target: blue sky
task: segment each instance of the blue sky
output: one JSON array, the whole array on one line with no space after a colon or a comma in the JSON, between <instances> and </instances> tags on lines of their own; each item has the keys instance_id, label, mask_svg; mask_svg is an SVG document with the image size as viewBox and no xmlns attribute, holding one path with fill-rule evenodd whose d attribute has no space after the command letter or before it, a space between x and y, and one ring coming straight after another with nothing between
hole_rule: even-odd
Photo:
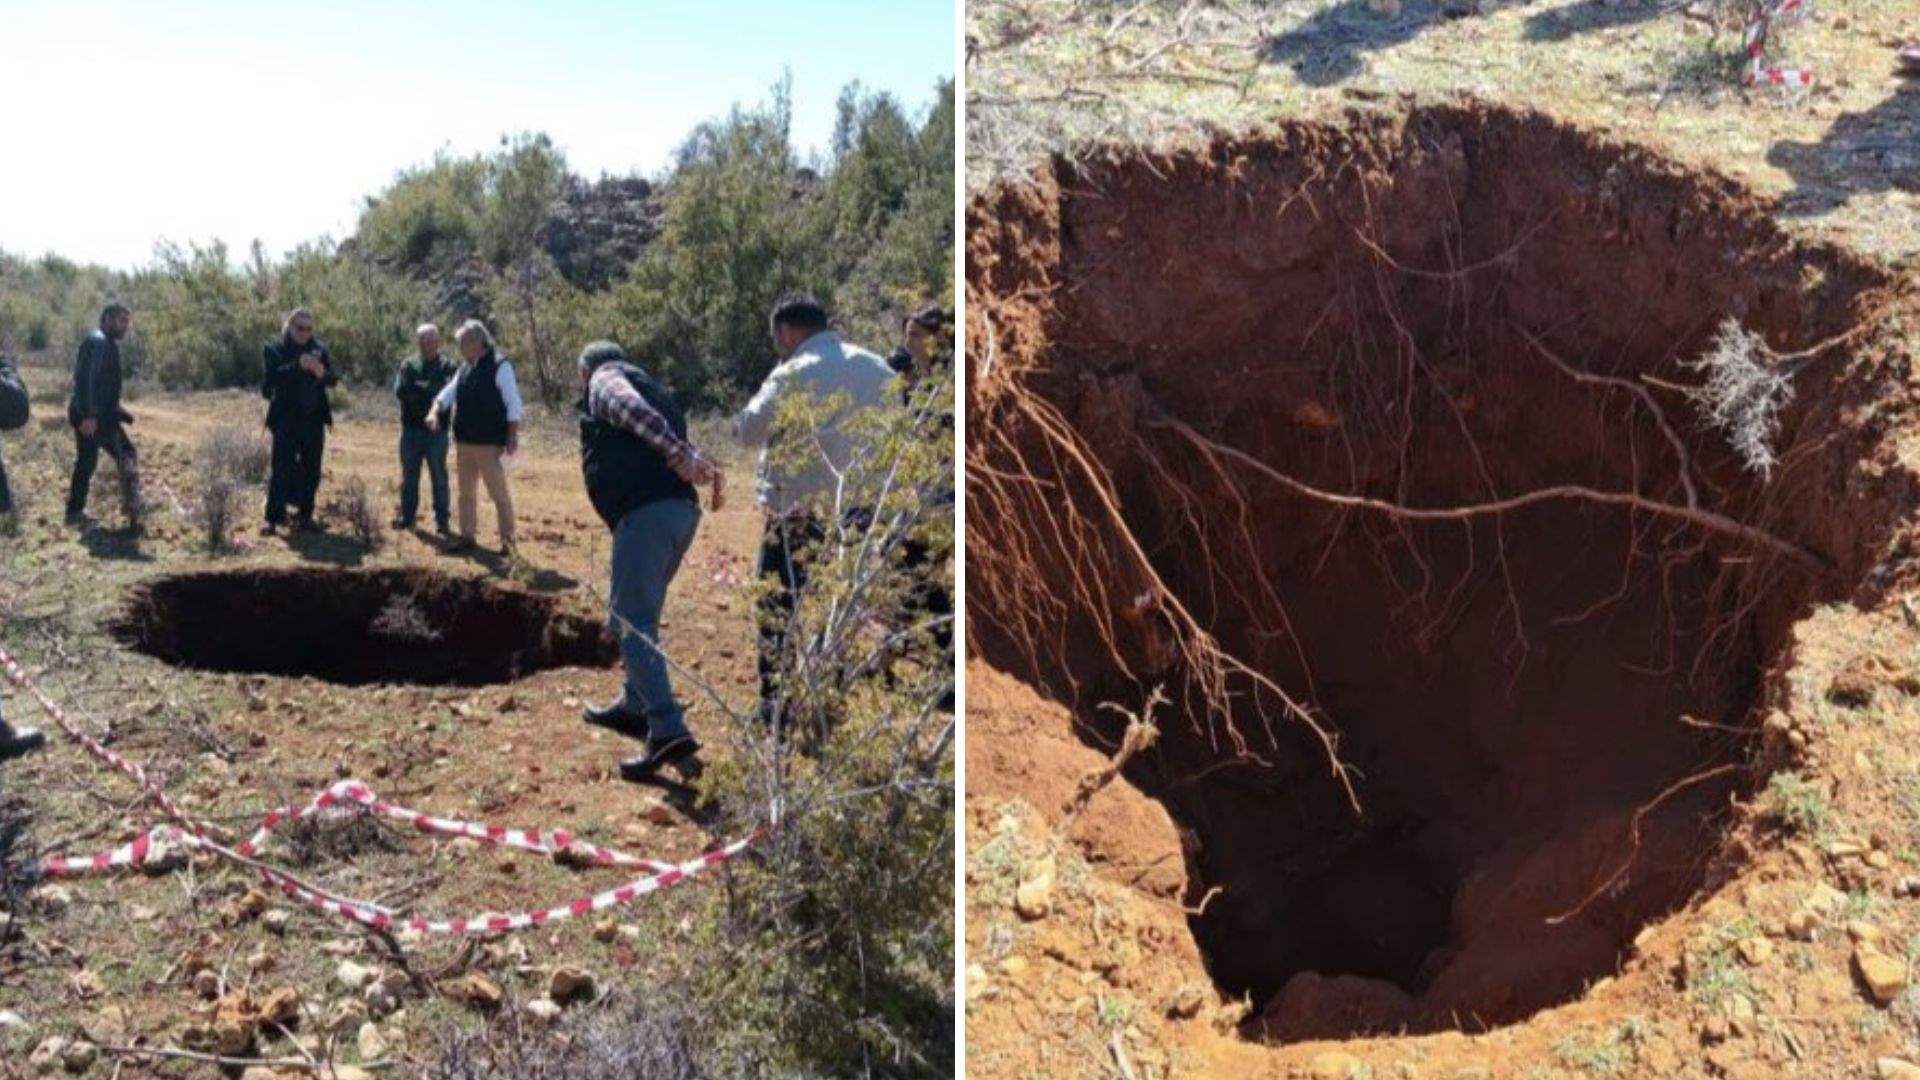
<instances>
[{"instance_id":1,"label":"blue sky","mask_svg":"<svg viewBox=\"0 0 1920 1080\"><path fill-rule=\"evenodd\" d=\"M804 149L825 147L839 90L851 80L894 93L918 116L931 102L936 81L954 75L955 0L850 0L832 3L619 3L582 0L291 4L221 0L125 3L0 0L0 249L33 256L52 250L75 259L123 267L149 262L156 240L225 240L238 251L258 236L275 254L314 236L349 232L362 198L441 148L467 152L491 148L503 133L542 129L553 136L579 173L657 172L692 126L737 104L762 102L784 71L792 72L796 143Z\"/></svg>"}]
</instances>

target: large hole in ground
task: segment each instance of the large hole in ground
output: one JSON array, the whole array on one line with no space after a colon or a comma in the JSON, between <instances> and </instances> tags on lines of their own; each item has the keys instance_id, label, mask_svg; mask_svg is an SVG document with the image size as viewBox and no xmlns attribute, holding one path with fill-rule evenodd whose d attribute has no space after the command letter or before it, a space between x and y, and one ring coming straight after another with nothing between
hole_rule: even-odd
<instances>
[{"instance_id":1,"label":"large hole in ground","mask_svg":"<svg viewBox=\"0 0 1920 1080\"><path fill-rule=\"evenodd\" d=\"M503 588L478 579L450 577L427 570L283 570L185 574L138 586L110 627L115 636L138 650L178 666L207 670L311 677L340 684L479 685L511 681L537 671L566 666L606 666L618 659L617 645L603 622L562 611L554 599Z\"/></svg>"},{"instance_id":2,"label":"large hole in ground","mask_svg":"<svg viewBox=\"0 0 1920 1080\"><path fill-rule=\"evenodd\" d=\"M1249 1034L1280 1040L1505 1024L1567 999L1616 969L1638 930L1706 885L1732 796L1752 789L1751 734L1792 623L1812 602L1852 592L1894 512L1844 495L1868 439L1844 418L1869 381L1841 350L1796 365L1768 474L1738 454L1686 390L1727 318L1787 353L1861 326L1886 280L1846 254L1791 242L1739 191L1535 117L1467 106L1330 126L1307 123L1190 152L1098 154L975 201L969 223L973 385L969 388L970 622L984 657L1074 706L1095 746L1118 744L1108 700L1137 707L1156 684L1171 694L1158 747L1129 765L1128 778L1164 803L1189 840L1191 927L1219 987L1256 1003ZM1504 511L1430 520L1382 509L1467 507L1575 486ZM1334 736L1345 783L1282 691ZM1302 493L1299 485L1378 501L1357 507ZM1247 671L1210 661L1201 630Z\"/></svg>"}]
</instances>

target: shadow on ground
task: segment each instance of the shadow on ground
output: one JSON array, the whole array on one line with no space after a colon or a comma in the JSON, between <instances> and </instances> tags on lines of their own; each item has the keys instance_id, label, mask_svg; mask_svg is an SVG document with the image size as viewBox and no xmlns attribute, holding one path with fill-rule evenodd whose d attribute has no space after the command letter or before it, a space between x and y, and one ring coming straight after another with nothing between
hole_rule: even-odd
<instances>
[{"instance_id":1,"label":"shadow on ground","mask_svg":"<svg viewBox=\"0 0 1920 1080\"><path fill-rule=\"evenodd\" d=\"M86 529L81 538L81 542L91 556L97 559L134 562L151 562L153 557L140 547L141 533L129 527L113 529L95 526Z\"/></svg>"},{"instance_id":2,"label":"shadow on ground","mask_svg":"<svg viewBox=\"0 0 1920 1080\"><path fill-rule=\"evenodd\" d=\"M1434 26L1449 19L1485 14L1502 8L1526 6L1533 0L1409 0L1396 15L1381 14L1373 6L1378 0L1339 0L1320 9L1299 26L1271 38L1261 50L1266 61L1287 65L1305 84L1330 87L1363 71L1363 55L1407 42Z\"/></svg>"},{"instance_id":3,"label":"shadow on ground","mask_svg":"<svg viewBox=\"0 0 1920 1080\"><path fill-rule=\"evenodd\" d=\"M1812 216L1832 210L1856 198L1892 190L1920 194L1920 84L1909 83L1867 110L1840 114L1818 142L1777 141L1768 151L1767 161L1792 175L1795 188L1782 197L1781 212L1794 216Z\"/></svg>"},{"instance_id":4,"label":"shadow on ground","mask_svg":"<svg viewBox=\"0 0 1920 1080\"><path fill-rule=\"evenodd\" d=\"M1572 7L1533 12L1526 20L1524 35L1526 41L1544 43L1565 41L1580 35L1634 25L1654 19L1663 13L1662 5L1646 0L1589 0Z\"/></svg>"}]
</instances>

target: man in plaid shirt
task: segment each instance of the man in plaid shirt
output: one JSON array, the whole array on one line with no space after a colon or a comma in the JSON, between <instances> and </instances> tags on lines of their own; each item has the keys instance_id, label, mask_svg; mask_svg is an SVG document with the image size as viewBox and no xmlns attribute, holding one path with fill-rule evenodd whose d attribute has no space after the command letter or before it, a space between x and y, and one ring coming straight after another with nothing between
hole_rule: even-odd
<instances>
[{"instance_id":1,"label":"man in plaid shirt","mask_svg":"<svg viewBox=\"0 0 1920 1080\"><path fill-rule=\"evenodd\" d=\"M583 474L591 503L614 534L609 624L620 645L626 672L622 697L607 706L583 710L585 721L646 741L644 752L620 763L621 777L638 782L652 781L663 766L672 765L685 771L700 747L685 725L683 709L674 697L665 658L658 644L660 617L668 587L690 545L701 515L696 489L708 486L713 509L722 507L724 474L688 440L684 414L668 390L627 358L618 345L603 341L587 345L578 360L585 388L579 407Z\"/></svg>"}]
</instances>

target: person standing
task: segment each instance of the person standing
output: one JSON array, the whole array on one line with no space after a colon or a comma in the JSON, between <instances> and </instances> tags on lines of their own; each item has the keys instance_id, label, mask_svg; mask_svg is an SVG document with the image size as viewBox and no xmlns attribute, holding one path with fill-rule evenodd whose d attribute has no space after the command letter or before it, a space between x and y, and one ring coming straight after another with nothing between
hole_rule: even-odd
<instances>
[{"instance_id":1,"label":"person standing","mask_svg":"<svg viewBox=\"0 0 1920 1080\"><path fill-rule=\"evenodd\" d=\"M765 515L758 573L776 584L759 602L759 672L763 715L773 719L773 703L779 699L781 674L790 667L788 629L796 611L798 592L804 587L812 549L825 539L829 514L847 522L858 518L859 507L835 506L840 476L851 466L858 448L845 427L860 411L884 406L894 375L882 357L847 342L831 327L823 305L809 294L795 292L779 297L770 316L771 334L781 361L772 371L734 423L741 441L761 447L756 472L756 495ZM847 402L810 432L808 449L782 447L775 420L784 401L809 398L822 401L844 394Z\"/></svg>"},{"instance_id":2,"label":"person standing","mask_svg":"<svg viewBox=\"0 0 1920 1080\"><path fill-rule=\"evenodd\" d=\"M445 537L449 532L450 503L446 462L448 439L446 431L430 429L425 421L435 399L453 376L454 365L441 357L442 343L439 329L429 322L416 329L417 354L402 364L394 382L394 392L400 403L402 428L399 451L402 476L400 512L392 524L395 529L412 529L417 516L421 466L425 464L431 481L433 507L437 533Z\"/></svg>"},{"instance_id":3,"label":"person standing","mask_svg":"<svg viewBox=\"0 0 1920 1080\"><path fill-rule=\"evenodd\" d=\"M120 345L132 326L132 311L126 304L115 301L104 306L98 328L88 334L78 349L68 414L76 438L76 458L69 489L65 519L68 525L86 525L86 505L100 453L104 452L115 461L123 509L130 529L136 532L141 528L141 504L137 453L125 429L134 419L122 404L124 374Z\"/></svg>"},{"instance_id":4,"label":"person standing","mask_svg":"<svg viewBox=\"0 0 1920 1080\"><path fill-rule=\"evenodd\" d=\"M582 351L578 364L584 387L578 410L583 477L591 504L613 534L609 623L623 654L625 679L621 696L609 705L582 709L585 721L646 741L644 752L620 763L622 778L640 783L652 779L663 766L690 759L700 747L685 724L683 708L675 698L666 660L658 642L665 596L702 518L696 488L710 486L712 508L721 509L724 496L724 474L687 438L686 416L671 393L609 341L596 341Z\"/></svg>"},{"instance_id":5,"label":"person standing","mask_svg":"<svg viewBox=\"0 0 1920 1080\"><path fill-rule=\"evenodd\" d=\"M267 343L263 351L262 395L270 401L265 423L272 436L271 467L262 533L270 535L285 522L289 505L294 509L299 532L319 531L313 513L321 477L326 431L333 421L327 390L338 382L328 350L315 336L315 317L310 309L298 308L287 316L280 339Z\"/></svg>"},{"instance_id":6,"label":"person standing","mask_svg":"<svg viewBox=\"0 0 1920 1080\"><path fill-rule=\"evenodd\" d=\"M512 554L514 539L514 510L504 461L517 453L524 410L511 361L498 355L494 339L483 323L476 319L462 323L455 336L464 361L451 381L440 391L426 419L429 430L440 430L445 412L451 410L458 482L458 534L446 549L449 553L473 549L477 524L477 487L483 480L495 507L503 554Z\"/></svg>"},{"instance_id":7,"label":"person standing","mask_svg":"<svg viewBox=\"0 0 1920 1080\"><path fill-rule=\"evenodd\" d=\"M11 357L0 353L0 431L17 430L28 423L30 411L30 396L18 374ZM0 712L0 761L10 760L40 748L45 742L44 735L36 729L11 727ZM12 512L11 497L3 462L0 462L0 514Z\"/></svg>"},{"instance_id":8,"label":"person standing","mask_svg":"<svg viewBox=\"0 0 1920 1080\"><path fill-rule=\"evenodd\" d=\"M30 398L11 356L0 350L0 431L12 431L25 427L30 417ZM3 456L0 456L0 515L12 514L14 508Z\"/></svg>"}]
</instances>

